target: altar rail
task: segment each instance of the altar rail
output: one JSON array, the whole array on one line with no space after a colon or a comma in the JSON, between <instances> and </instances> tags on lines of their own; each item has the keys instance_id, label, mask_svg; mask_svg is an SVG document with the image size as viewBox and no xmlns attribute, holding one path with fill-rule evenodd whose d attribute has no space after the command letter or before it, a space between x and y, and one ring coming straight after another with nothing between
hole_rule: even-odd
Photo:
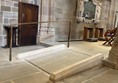
<instances>
[{"instance_id":1,"label":"altar rail","mask_svg":"<svg viewBox=\"0 0 118 83\"><path fill-rule=\"evenodd\" d=\"M26 25L27 25L31 24L29 25L33 24L46 23L50 23L59 22L57 23L61 22L65 22L69 23L69 29L68 34L67 47L71 46L70 45L70 39L71 35L72 21L70 20L66 20L68 21L45 21L39 22L35 22L21 23L11 24L9 25L11 30L9 31L11 31L10 34L11 38L10 36L10 43L9 56L9 61L12 61L12 33L13 35L12 30L13 26Z\"/></svg>"}]
</instances>

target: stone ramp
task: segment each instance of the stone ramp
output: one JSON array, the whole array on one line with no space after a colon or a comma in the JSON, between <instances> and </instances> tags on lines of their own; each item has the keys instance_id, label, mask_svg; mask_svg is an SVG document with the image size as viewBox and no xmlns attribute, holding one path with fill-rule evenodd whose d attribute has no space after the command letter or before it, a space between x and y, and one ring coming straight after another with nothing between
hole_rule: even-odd
<instances>
[{"instance_id":1,"label":"stone ramp","mask_svg":"<svg viewBox=\"0 0 118 83\"><path fill-rule=\"evenodd\" d=\"M31 59L25 59L31 63L35 64L36 66L40 67L46 71L50 73L52 73L64 68L68 66L78 62L79 61L81 61L89 57L90 56L81 53L75 52L71 50L67 49L69 50L66 49L61 50L56 52L51 52L45 55L46 54L42 54L44 55L44 57L34 58L36 59L32 58L34 59L29 58Z\"/></svg>"},{"instance_id":2,"label":"stone ramp","mask_svg":"<svg viewBox=\"0 0 118 83\"><path fill-rule=\"evenodd\" d=\"M18 58L22 56L24 57L24 59L33 64L37 66L38 67L39 67L48 72L51 73L55 72L68 66L78 62L79 61L81 61L91 56L91 55L86 54L79 51L75 48L68 48L64 45L58 45L56 46L51 47L44 49L40 49L35 51L24 53L18 55Z\"/></svg>"},{"instance_id":3,"label":"stone ramp","mask_svg":"<svg viewBox=\"0 0 118 83\"><path fill-rule=\"evenodd\" d=\"M48 82L55 82L59 80L63 79L69 76L86 70L93 67L100 65L102 61L103 57L101 54L98 54L94 56L87 54L83 51L75 48L68 48L63 45L58 45L56 46L55 46L39 50L31 51L32 52L23 53L18 55L18 58L21 58L26 60L37 67L40 68L45 71L49 73L50 75L51 73L50 79L49 77L50 81Z\"/></svg>"}]
</instances>

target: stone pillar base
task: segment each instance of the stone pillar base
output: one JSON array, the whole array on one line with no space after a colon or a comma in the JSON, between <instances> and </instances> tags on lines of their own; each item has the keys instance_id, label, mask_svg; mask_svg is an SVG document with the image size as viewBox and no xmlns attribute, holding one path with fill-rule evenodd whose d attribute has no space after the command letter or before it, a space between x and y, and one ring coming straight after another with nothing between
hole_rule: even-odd
<instances>
[{"instance_id":1,"label":"stone pillar base","mask_svg":"<svg viewBox=\"0 0 118 83\"><path fill-rule=\"evenodd\" d=\"M110 61L111 60L105 59L102 61L102 65L113 69L118 69L117 66L117 64Z\"/></svg>"},{"instance_id":2,"label":"stone pillar base","mask_svg":"<svg viewBox=\"0 0 118 83\"><path fill-rule=\"evenodd\" d=\"M118 70L118 43L114 42L112 48L109 53L109 57L107 59L103 60L103 65L114 69ZM118 40L118 38L117 36L115 41Z\"/></svg>"}]
</instances>

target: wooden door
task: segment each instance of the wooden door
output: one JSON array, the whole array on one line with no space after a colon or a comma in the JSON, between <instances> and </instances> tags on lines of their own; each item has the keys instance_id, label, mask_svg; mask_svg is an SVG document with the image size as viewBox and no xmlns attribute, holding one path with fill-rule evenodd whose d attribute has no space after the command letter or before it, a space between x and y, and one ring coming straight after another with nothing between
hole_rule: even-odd
<instances>
[{"instance_id":1,"label":"wooden door","mask_svg":"<svg viewBox=\"0 0 118 83\"><path fill-rule=\"evenodd\" d=\"M18 42L20 46L33 45L37 44L36 43L37 33L38 28L38 24L29 24L27 25L20 25L18 26L19 30L19 35ZM21 2L19 2L19 6L18 11L19 12L18 15L18 23L23 23L34 22L38 22L38 10L39 10L37 5L30 4Z\"/></svg>"}]
</instances>

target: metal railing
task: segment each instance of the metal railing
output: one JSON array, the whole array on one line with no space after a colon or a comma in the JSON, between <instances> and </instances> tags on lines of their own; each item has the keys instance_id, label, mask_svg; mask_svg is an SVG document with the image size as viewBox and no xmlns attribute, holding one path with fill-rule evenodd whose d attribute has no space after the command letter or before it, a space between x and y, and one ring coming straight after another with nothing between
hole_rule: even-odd
<instances>
[{"instance_id":1,"label":"metal railing","mask_svg":"<svg viewBox=\"0 0 118 83\"><path fill-rule=\"evenodd\" d=\"M44 23L48 23L61 22L68 22L69 24L68 38L67 43L67 47L71 46L70 45L70 39L71 35L72 21L70 20L66 20L68 21L46 21L40 22L36 22L22 23L10 24L10 43L9 56L9 61L12 61L12 52L13 54L12 49L12 38L13 40L12 36L13 32L12 34L12 28L15 26L23 25L27 25L31 24L29 25L33 24Z\"/></svg>"}]
</instances>

